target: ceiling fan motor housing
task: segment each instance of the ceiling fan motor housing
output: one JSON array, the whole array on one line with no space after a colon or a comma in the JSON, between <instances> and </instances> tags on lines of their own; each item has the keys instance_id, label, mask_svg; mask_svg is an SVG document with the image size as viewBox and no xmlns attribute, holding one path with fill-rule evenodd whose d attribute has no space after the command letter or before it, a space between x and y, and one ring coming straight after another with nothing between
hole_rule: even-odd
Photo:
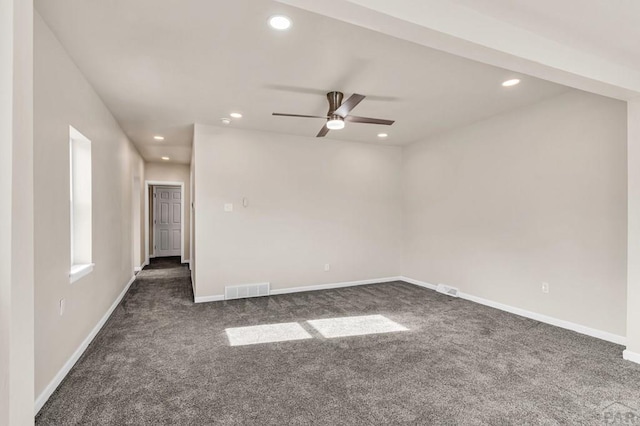
<instances>
[{"instance_id":1,"label":"ceiling fan motor housing","mask_svg":"<svg viewBox=\"0 0 640 426\"><path fill-rule=\"evenodd\" d=\"M329 110L327 115L329 116L333 116L334 111L335 111L341 106L343 99L344 96L342 92L334 91L327 93L327 96L329 104Z\"/></svg>"}]
</instances>

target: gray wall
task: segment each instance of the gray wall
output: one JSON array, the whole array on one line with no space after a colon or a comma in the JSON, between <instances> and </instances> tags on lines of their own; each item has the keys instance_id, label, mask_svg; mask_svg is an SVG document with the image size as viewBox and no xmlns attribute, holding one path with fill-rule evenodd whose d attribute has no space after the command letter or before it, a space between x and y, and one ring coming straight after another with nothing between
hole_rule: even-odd
<instances>
[{"instance_id":1,"label":"gray wall","mask_svg":"<svg viewBox=\"0 0 640 426\"><path fill-rule=\"evenodd\" d=\"M198 257L196 273L197 296L223 295L225 285L271 281L273 289L399 276L401 235L400 148L358 143L195 125L195 188L197 232L195 246ZM223 209L225 203L234 203L234 212L226 213ZM242 208L242 198L247 197L248 207ZM324 272L325 263L331 264L331 271Z\"/></svg>"},{"instance_id":2,"label":"gray wall","mask_svg":"<svg viewBox=\"0 0 640 426\"><path fill-rule=\"evenodd\" d=\"M469 294L619 335L625 336L626 294L626 186L626 103L581 92L573 92L412 145L405 149L403 169L404 222L402 275L422 281L452 285ZM541 282L550 283L550 293L541 293Z\"/></svg>"}]
</instances>

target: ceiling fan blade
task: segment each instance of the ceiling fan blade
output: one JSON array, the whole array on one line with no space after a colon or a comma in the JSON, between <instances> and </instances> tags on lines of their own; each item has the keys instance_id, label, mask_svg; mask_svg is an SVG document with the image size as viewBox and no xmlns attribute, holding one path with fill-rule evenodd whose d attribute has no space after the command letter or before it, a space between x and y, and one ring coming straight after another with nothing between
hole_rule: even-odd
<instances>
[{"instance_id":1,"label":"ceiling fan blade","mask_svg":"<svg viewBox=\"0 0 640 426\"><path fill-rule=\"evenodd\" d=\"M274 84L269 84L264 86L266 88L271 90L284 91L286 92L297 93L315 95L326 96L326 90L295 86L284 85Z\"/></svg>"},{"instance_id":2,"label":"ceiling fan blade","mask_svg":"<svg viewBox=\"0 0 640 426\"><path fill-rule=\"evenodd\" d=\"M326 119L329 117L325 116L303 115L297 114L277 113L272 113L273 116L279 116L292 117L311 118L319 118Z\"/></svg>"},{"instance_id":3,"label":"ceiling fan blade","mask_svg":"<svg viewBox=\"0 0 640 426\"><path fill-rule=\"evenodd\" d=\"M364 95L357 94L353 94L343 103L341 105L338 109L334 111L334 113L344 118L349 114L351 110L357 106L361 101L365 99Z\"/></svg>"},{"instance_id":4,"label":"ceiling fan blade","mask_svg":"<svg viewBox=\"0 0 640 426\"><path fill-rule=\"evenodd\" d=\"M394 120L380 119L371 118L365 117L361 117L349 115L345 117L345 121L353 122L358 123L375 124L386 125L392 125L394 122Z\"/></svg>"},{"instance_id":5,"label":"ceiling fan blade","mask_svg":"<svg viewBox=\"0 0 640 426\"><path fill-rule=\"evenodd\" d=\"M316 137L323 137L329 132L329 128L325 124L319 132Z\"/></svg>"}]
</instances>

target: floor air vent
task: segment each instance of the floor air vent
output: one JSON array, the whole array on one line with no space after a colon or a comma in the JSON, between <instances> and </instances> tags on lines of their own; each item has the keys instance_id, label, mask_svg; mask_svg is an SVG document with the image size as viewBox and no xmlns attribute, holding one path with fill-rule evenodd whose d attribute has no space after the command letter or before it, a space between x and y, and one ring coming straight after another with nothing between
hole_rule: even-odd
<instances>
[{"instance_id":1,"label":"floor air vent","mask_svg":"<svg viewBox=\"0 0 640 426\"><path fill-rule=\"evenodd\" d=\"M267 296L270 294L270 283L258 283L254 284L249 284L233 286L225 286L225 300L228 300L244 298Z\"/></svg>"},{"instance_id":2,"label":"floor air vent","mask_svg":"<svg viewBox=\"0 0 640 426\"><path fill-rule=\"evenodd\" d=\"M453 287L448 286L443 284L438 284L436 288L436 291L440 293L446 294L446 295L454 297L458 297L458 289Z\"/></svg>"}]
</instances>

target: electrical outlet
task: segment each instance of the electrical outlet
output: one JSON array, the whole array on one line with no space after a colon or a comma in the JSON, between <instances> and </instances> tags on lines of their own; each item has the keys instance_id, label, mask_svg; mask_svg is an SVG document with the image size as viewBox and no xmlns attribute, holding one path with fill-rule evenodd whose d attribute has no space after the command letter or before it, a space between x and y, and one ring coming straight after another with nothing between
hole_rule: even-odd
<instances>
[{"instance_id":1,"label":"electrical outlet","mask_svg":"<svg viewBox=\"0 0 640 426\"><path fill-rule=\"evenodd\" d=\"M549 283L545 282L543 282L542 285L542 292L545 293L549 293Z\"/></svg>"},{"instance_id":2,"label":"electrical outlet","mask_svg":"<svg viewBox=\"0 0 640 426\"><path fill-rule=\"evenodd\" d=\"M227 204L224 204L224 211L227 212L232 212L233 210L233 204L229 203L225 203Z\"/></svg>"},{"instance_id":3,"label":"electrical outlet","mask_svg":"<svg viewBox=\"0 0 640 426\"><path fill-rule=\"evenodd\" d=\"M61 317L64 313L65 309L65 303L66 305L65 299L60 299L59 304L59 313Z\"/></svg>"},{"instance_id":4,"label":"electrical outlet","mask_svg":"<svg viewBox=\"0 0 640 426\"><path fill-rule=\"evenodd\" d=\"M328 263L324 265L324 271L329 271L330 269L330 263L329 265Z\"/></svg>"}]
</instances>

